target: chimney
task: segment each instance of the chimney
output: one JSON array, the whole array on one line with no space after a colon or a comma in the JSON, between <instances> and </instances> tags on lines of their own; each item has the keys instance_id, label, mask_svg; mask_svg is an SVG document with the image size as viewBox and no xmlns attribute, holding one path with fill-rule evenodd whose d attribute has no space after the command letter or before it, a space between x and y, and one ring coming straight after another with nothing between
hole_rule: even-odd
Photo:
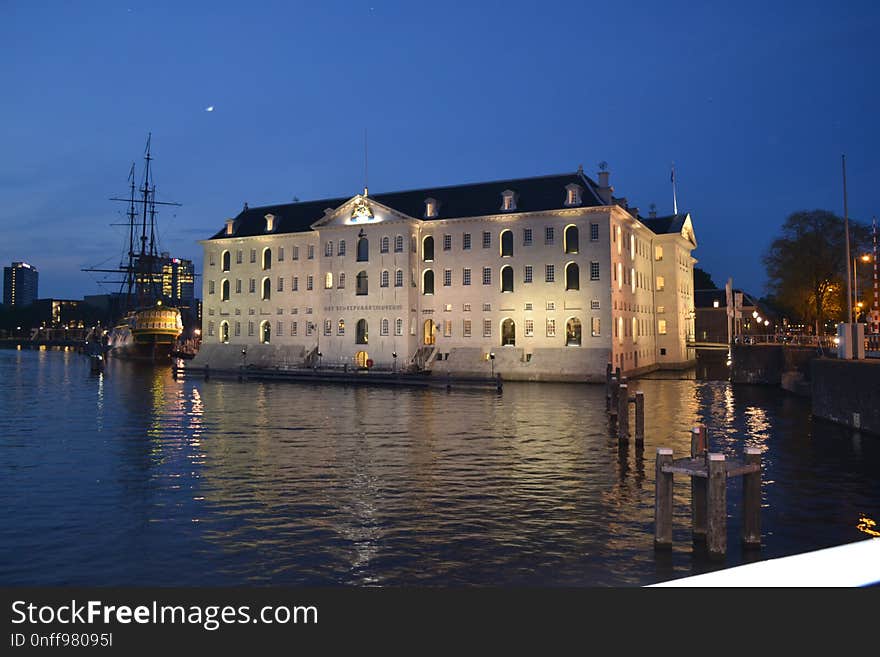
<instances>
[{"instance_id":1,"label":"chimney","mask_svg":"<svg viewBox=\"0 0 880 657\"><path fill-rule=\"evenodd\" d=\"M609 181L610 172L606 170L607 164L603 162L600 165L600 170L598 176L599 187L596 191L605 204L610 205L612 202L613 187L610 186Z\"/></svg>"},{"instance_id":2,"label":"chimney","mask_svg":"<svg viewBox=\"0 0 880 657\"><path fill-rule=\"evenodd\" d=\"M653 219L657 217L656 208L656 206L653 202L650 206L650 208L649 217Z\"/></svg>"}]
</instances>

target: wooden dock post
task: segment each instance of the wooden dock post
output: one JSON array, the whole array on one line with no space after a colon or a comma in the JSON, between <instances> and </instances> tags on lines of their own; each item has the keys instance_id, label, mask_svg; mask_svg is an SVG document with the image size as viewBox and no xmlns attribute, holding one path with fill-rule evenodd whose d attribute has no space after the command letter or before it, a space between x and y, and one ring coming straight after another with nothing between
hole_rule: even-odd
<instances>
[{"instance_id":1,"label":"wooden dock post","mask_svg":"<svg viewBox=\"0 0 880 657\"><path fill-rule=\"evenodd\" d=\"M207 381L209 380L210 372L209 368L209 364L204 365L204 380Z\"/></svg>"},{"instance_id":2,"label":"wooden dock post","mask_svg":"<svg viewBox=\"0 0 880 657\"><path fill-rule=\"evenodd\" d=\"M707 479L702 477L691 477L692 538L694 542L702 542L706 540L707 526ZM701 458L705 459L708 451L708 442L707 429L705 425L698 425L692 428L691 437L691 458Z\"/></svg>"},{"instance_id":3,"label":"wooden dock post","mask_svg":"<svg viewBox=\"0 0 880 657\"><path fill-rule=\"evenodd\" d=\"M760 549L761 541L760 511L761 507L761 451L757 448L746 448L744 452L744 461L747 466L757 466L757 471L752 473L746 473L743 478L743 507L742 542L747 547Z\"/></svg>"},{"instance_id":4,"label":"wooden dock post","mask_svg":"<svg viewBox=\"0 0 880 657\"><path fill-rule=\"evenodd\" d=\"M610 385L610 405L609 412L612 417L616 417L618 412L619 379L616 377L612 377Z\"/></svg>"},{"instance_id":5,"label":"wooden dock post","mask_svg":"<svg viewBox=\"0 0 880 657\"><path fill-rule=\"evenodd\" d=\"M708 462L707 505L708 509L707 528L707 545L710 558L722 559L726 556L727 541L726 502L727 472L724 454L717 453L708 453Z\"/></svg>"},{"instance_id":6,"label":"wooden dock post","mask_svg":"<svg viewBox=\"0 0 880 657\"><path fill-rule=\"evenodd\" d=\"M606 411L609 411L611 406L611 390L612 370L612 366L609 362L606 366Z\"/></svg>"},{"instance_id":7,"label":"wooden dock post","mask_svg":"<svg viewBox=\"0 0 880 657\"><path fill-rule=\"evenodd\" d=\"M664 466L671 466L673 461L673 450L668 448L658 448L656 459L655 484L655 530L654 545L655 549L671 549L672 545L673 481L673 474L664 472Z\"/></svg>"},{"instance_id":8,"label":"wooden dock post","mask_svg":"<svg viewBox=\"0 0 880 657\"><path fill-rule=\"evenodd\" d=\"M644 393L638 390L635 394L635 443L637 448L643 447L645 434L644 425Z\"/></svg>"},{"instance_id":9,"label":"wooden dock post","mask_svg":"<svg viewBox=\"0 0 880 657\"><path fill-rule=\"evenodd\" d=\"M617 419L618 435L619 442L625 442L629 440L629 397L627 384L620 384L618 391L618 415Z\"/></svg>"}]
</instances>

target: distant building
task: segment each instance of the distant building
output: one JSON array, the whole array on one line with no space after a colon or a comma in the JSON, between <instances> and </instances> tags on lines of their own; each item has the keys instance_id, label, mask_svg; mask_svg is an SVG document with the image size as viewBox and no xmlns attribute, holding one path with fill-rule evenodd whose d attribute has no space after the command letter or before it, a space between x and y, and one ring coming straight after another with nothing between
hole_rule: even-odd
<instances>
[{"instance_id":1,"label":"distant building","mask_svg":"<svg viewBox=\"0 0 880 657\"><path fill-rule=\"evenodd\" d=\"M723 289L695 290L695 339L697 343L728 343L728 321L726 291ZM731 325L731 336L734 338L771 334L776 331L777 317L774 311L763 306L748 293L735 289L734 295L742 294L741 317L736 317Z\"/></svg>"},{"instance_id":2,"label":"distant building","mask_svg":"<svg viewBox=\"0 0 880 657\"><path fill-rule=\"evenodd\" d=\"M163 303L182 309L194 311L194 267L192 261L178 258L173 258L167 253L162 253L154 262L152 276L152 280L155 285L156 293ZM137 273L136 284L146 290L146 296L151 298L155 295L149 293L150 274ZM137 264L136 268L141 269ZM149 265L146 269L150 269Z\"/></svg>"},{"instance_id":3,"label":"distant building","mask_svg":"<svg viewBox=\"0 0 880 657\"><path fill-rule=\"evenodd\" d=\"M34 266L24 262L13 262L10 267L4 267L4 281L3 304L11 306L27 306L34 302L38 295L38 272Z\"/></svg>"},{"instance_id":4,"label":"distant building","mask_svg":"<svg viewBox=\"0 0 880 657\"><path fill-rule=\"evenodd\" d=\"M46 299L39 299L34 302L34 306L37 311L36 319L41 327L54 328L76 328L85 325L80 312L83 302L78 300Z\"/></svg>"},{"instance_id":5,"label":"distant building","mask_svg":"<svg viewBox=\"0 0 880 657\"><path fill-rule=\"evenodd\" d=\"M250 363L292 367L318 363L327 366L402 368L411 366L458 374L500 373L506 379L602 381L609 363L630 374L663 367L686 367L695 361L686 339L693 335L693 252L696 242L690 214L643 217L622 198L613 198L608 171L600 171L597 183L579 170L573 173L371 195L366 192L354 196L245 209L204 242L203 341L199 358L214 365Z\"/></svg>"}]
</instances>

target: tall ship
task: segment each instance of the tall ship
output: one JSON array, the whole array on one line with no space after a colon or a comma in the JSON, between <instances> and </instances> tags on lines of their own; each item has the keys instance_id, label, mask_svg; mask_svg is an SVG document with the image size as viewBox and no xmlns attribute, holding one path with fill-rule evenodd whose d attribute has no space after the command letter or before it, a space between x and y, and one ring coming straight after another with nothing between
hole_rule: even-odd
<instances>
[{"instance_id":1,"label":"tall ship","mask_svg":"<svg viewBox=\"0 0 880 657\"><path fill-rule=\"evenodd\" d=\"M119 299L118 319L105 337L105 353L110 357L154 363L170 363L184 328L180 309L163 301L162 273L165 257L158 254L156 228L157 206L180 206L179 203L158 201L152 172L151 134L146 142L142 183L137 188L135 181L135 164L131 167L129 178L129 197L110 199L127 203L128 250L118 269L86 269L93 272L114 272L123 274Z\"/></svg>"}]
</instances>

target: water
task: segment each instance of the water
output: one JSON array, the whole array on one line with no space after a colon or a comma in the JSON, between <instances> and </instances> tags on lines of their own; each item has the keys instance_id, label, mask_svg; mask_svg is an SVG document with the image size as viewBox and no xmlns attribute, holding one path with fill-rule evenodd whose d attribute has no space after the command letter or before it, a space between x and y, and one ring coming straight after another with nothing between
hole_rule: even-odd
<instances>
[{"instance_id":1,"label":"water","mask_svg":"<svg viewBox=\"0 0 880 657\"><path fill-rule=\"evenodd\" d=\"M880 520L880 439L810 419L808 402L768 388L733 387L725 381L641 380L634 387L646 392L645 454L621 453L609 435L602 386L507 383L503 393L365 388L225 381L173 380L170 371L111 361L104 375L90 374L87 358L72 352L0 351L0 585L517 585L626 586L652 583L717 568L690 546L689 485L676 477L674 550L664 554L652 550L654 456L657 446L673 447L678 456L689 451L689 427L706 422L714 448L734 456L746 445L761 447L765 466L762 510L763 548L759 554L743 553L738 546L740 479L729 486L729 553L724 567L868 538L857 527L862 516Z\"/></svg>"}]
</instances>

